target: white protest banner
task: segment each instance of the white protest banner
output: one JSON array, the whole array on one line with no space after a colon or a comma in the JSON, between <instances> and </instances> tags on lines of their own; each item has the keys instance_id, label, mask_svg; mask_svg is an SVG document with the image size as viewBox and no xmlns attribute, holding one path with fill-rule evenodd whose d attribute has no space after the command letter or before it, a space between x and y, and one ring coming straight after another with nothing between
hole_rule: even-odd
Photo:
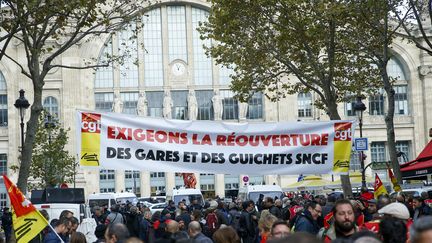
<instances>
[{"instance_id":1,"label":"white protest banner","mask_svg":"<svg viewBox=\"0 0 432 243\"><path fill-rule=\"evenodd\" d=\"M277 174L324 174L334 172L347 172L349 168L352 136L354 129L353 121L301 122L279 122L235 123L215 121L192 121L149 118L113 113L77 111L77 132L78 150L80 154L80 166L85 167L98 167L104 169L144 170L149 171L211 173L260 175Z\"/></svg>"}]
</instances>

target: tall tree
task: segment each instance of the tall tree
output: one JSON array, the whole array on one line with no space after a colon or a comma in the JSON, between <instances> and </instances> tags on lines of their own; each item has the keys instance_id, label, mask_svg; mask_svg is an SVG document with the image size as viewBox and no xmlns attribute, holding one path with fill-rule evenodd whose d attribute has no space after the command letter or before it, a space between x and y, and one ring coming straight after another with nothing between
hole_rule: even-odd
<instances>
[{"instance_id":1,"label":"tall tree","mask_svg":"<svg viewBox=\"0 0 432 243\"><path fill-rule=\"evenodd\" d=\"M400 18L401 22L395 21L395 15L402 16L402 14L398 8L404 2L400 0L366 0L364 1L352 1L353 5L356 5L358 19L352 27L358 30L357 35L354 36L358 41L357 48L362 54L369 58L379 71L381 80L381 86L384 90L387 98L388 108L385 114L385 119L387 134L387 142L391 164L398 182L402 182L400 167L397 156L394 121L395 107L395 97L394 82L397 77L390 77L387 71L387 63L394 54L390 48L395 38L400 37L398 32L401 31L401 24L405 22L409 12L404 12L403 17ZM370 33L370 35L363 35L363 33Z\"/></svg>"},{"instance_id":2,"label":"tall tree","mask_svg":"<svg viewBox=\"0 0 432 243\"><path fill-rule=\"evenodd\" d=\"M432 1L420 0L408 0L408 4L405 9L401 7L405 5L398 6L400 8L395 8L393 12L398 19L403 28L408 39L412 41L418 48L424 51L430 55L432 55L432 45L430 31L432 27ZM410 21L405 21L408 19Z\"/></svg>"},{"instance_id":3,"label":"tall tree","mask_svg":"<svg viewBox=\"0 0 432 243\"><path fill-rule=\"evenodd\" d=\"M112 33L122 28L144 12L150 4L147 0L126 1L122 0L42 0L2 0L1 16L9 21L0 21L0 46L5 47L6 42L12 38L22 44L26 57L11 55L7 48L0 48L0 58L7 58L18 66L22 74L32 81L34 99L32 100L30 118L26 125L25 143L22 149L22 154L17 185L23 192L27 191L27 183L32 157L32 152L38 127L38 120L42 111L42 92L48 72L55 67L81 69L95 68L104 64L80 63L79 67L53 63L54 59L59 57L73 47L100 35Z\"/></svg>"},{"instance_id":4,"label":"tall tree","mask_svg":"<svg viewBox=\"0 0 432 243\"><path fill-rule=\"evenodd\" d=\"M35 183L28 187L41 188L54 187L59 185L62 183L73 183L76 175L76 159L64 148L68 142L68 133L70 129L64 129L57 119L48 114L46 111L43 111L38 121L38 129L35 138L35 143L33 148L32 161L30 168L30 176ZM15 166L11 169L19 169L19 166Z\"/></svg>"},{"instance_id":5,"label":"tall tree","mask_svg":"<svg viewBox=\"0 0 432 243\"><path fill-rule=\"evenodd\" d=\"M212 0L212 7L208 23L204 24L201 30L205 38L214 40L209 52L216 60L220 64L234 68L235 72L231 86L241 100L247 100L254 92L263 91L271 100L276 100L280 97L289 94L313 91L318 95L315 105L325 110L332 120L342 119L337 108L339 102L343 102L354 93L363 92L370 92L375 89L379 78L376 68L370 65L370 59L359 54L355 48L357 41L351 36L355 30L350 27L356 19L354 9L344 1L326 0L313 1L301 0L280 0L234 1ZM350 183L348 176L344 175L341 179L344 192L346 196L352 195ZM291 81L292 76L297 79Z\"/></svg>"}]
</instances>

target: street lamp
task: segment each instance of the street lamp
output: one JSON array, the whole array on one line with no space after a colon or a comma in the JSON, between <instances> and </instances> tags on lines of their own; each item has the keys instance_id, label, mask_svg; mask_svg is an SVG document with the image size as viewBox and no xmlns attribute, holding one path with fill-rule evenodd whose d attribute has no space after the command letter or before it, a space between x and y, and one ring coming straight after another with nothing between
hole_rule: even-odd
<instances>
[{"instance_id":1,"label":"street lamp","mask_svg":"<svg viewBox=\"0 0 432 243\"><path fill-rule=\"evenodd\" d=\"M54 120L52 116L48 111L47 114L45 118L44 125L45 129L47 129L48 135L48 143L51 150L52 134L52 129L55 128L56 125ZM52 160L51 155L49 152L49 157L47 163L44 164L45 168L45 185L47 188L49 184L48 179L49 179L48 176L51 175L52 171L51 166ZM46 166L48 165L49 166L48 171L46 167Z\"/></svg>"},{"instance_id":2,"label":"street lamp","mask_svg":"<svg viewBox=\"0 0 432 243\"><path fill-rule=\"evenodd\" d=\"M52 133L51 129L55 128L56 125L54 120L51 114L49 112L46 116L44 124L44 127L47 129L48 133L48 142L50 146L51 144L51 139L52 141L51 133Z\"/></svg>"},{"instance_id":3,"label":"street lamp","mask_svg":"<svg viewBox=\"0 0 432 243\"><path fill-rule=\"evenodd\" d=\"M25 97L24 95L25 91L22 89L19 91L20 95L20 96L16 101L14 105L15 107L19 109L20 114L21 138L21 152L22 152L24 144L24 121L25 111L30 105L28 101Z\"/></svg>"},{"instance_id":4,"label":"street lamp","mask_svg":"<svg viewBox=\"0 0 432 243\"><path fill-rule=\"evenodd\" d=\"M359 95L356 99L356 103L354 105L354 109L356 113L359 123L360 134L360 138L364 137L363 136L362 132L363 120L363 113L366 109L366 107L364 103L362 101L363 97ZM365 169L365 162L364 164L365 157L363 151L360 151L361 158L361 162L362 182L362 187L366 188Z\"/></svg>"}]
</instances>

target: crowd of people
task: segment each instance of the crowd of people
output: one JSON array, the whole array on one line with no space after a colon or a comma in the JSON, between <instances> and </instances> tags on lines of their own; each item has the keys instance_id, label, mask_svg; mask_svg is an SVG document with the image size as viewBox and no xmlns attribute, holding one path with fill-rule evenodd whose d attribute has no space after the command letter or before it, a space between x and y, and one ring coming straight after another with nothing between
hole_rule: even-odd
<instances>
[{"instance_id":1,"label":"crowd of people","mask_svg":"<svg viewBox=\"0 0 432 243\"><path fill-rule=\"evenodd\" d=\"M391 199L387 194L374 199L373 194L365 190L358 198L349 200L331 195L298 195L280 199L261 196L257 202L237 200L229 203L217 199L207 200L204 206L194 199L188 206L184 200L176 204L171 200L163 210L152 214L149 208L141 204L135 205L130 204L114 205L109 209L96 206L93 209L93 218L96 224L94 234L98 239L94 242L173 243L187 242L206 243L272 243L290 242L301 243L330 242L377 243L396 243L400 242L425 243L432 242L432 208L426 203L430 200L426 194L420 197L408 198L402 193L398 193ZM56 243L61 241L73 243L86 243L86 235L77 231L78 221L70 211L65 211L59 218L51 221L54 230L48 228L42 232L32 242Z\"/></svg>"}]
</instances>

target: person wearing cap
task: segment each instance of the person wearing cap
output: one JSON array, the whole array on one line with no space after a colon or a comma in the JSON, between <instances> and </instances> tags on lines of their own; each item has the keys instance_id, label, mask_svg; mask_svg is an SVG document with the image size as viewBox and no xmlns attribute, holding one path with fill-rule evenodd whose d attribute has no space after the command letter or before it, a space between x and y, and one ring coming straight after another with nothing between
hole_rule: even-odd
<instances>
[{"instance_id":1,"label":"person wearing cap","mask_svg":"<svg viewBox=\"0 0 432 243\"><path fill-rule=\"evenodd\" d=\"M378 209L377 208L377 201L375 199L371 199L367 201L367 206L366 210L362 211L364 212L365 219L364 217L366 223L367 222L374 220L374 215L376 214Z\"/></svg>"},{"instance_id":2,"label":"person wearing cap","mask_svg":"<svg viewBox=\"0 0 432 243\"><path fill-rule=\"evenodd\" d=\"M176 215L176 209L177 211L175 204L176 203L172 200L169 200L167 207L164 208L169 211L170 215L171 220L172 219L175 219Z\"/></svg>"},{"instance_id":3,"label":"person wearing cap","mask_svg":"<svg viewBox=\"0 0 432 243\"><path fill-rule=\"evenodd\" d=\"M409 210L408 209L404 204L396 202L389 204L378 210L378 214L382 215L381 218L392 218L400 220L404 223L408 230L412 223L412 221L410 218ZM381 222L383 220L375 220L365 224L363 228L365 228L371 231L376 233L380 232ZM388 221L387 223L384 223L387 225ZM400 223L395 223L398 224Z\"/></svg>"}]
</instances>

